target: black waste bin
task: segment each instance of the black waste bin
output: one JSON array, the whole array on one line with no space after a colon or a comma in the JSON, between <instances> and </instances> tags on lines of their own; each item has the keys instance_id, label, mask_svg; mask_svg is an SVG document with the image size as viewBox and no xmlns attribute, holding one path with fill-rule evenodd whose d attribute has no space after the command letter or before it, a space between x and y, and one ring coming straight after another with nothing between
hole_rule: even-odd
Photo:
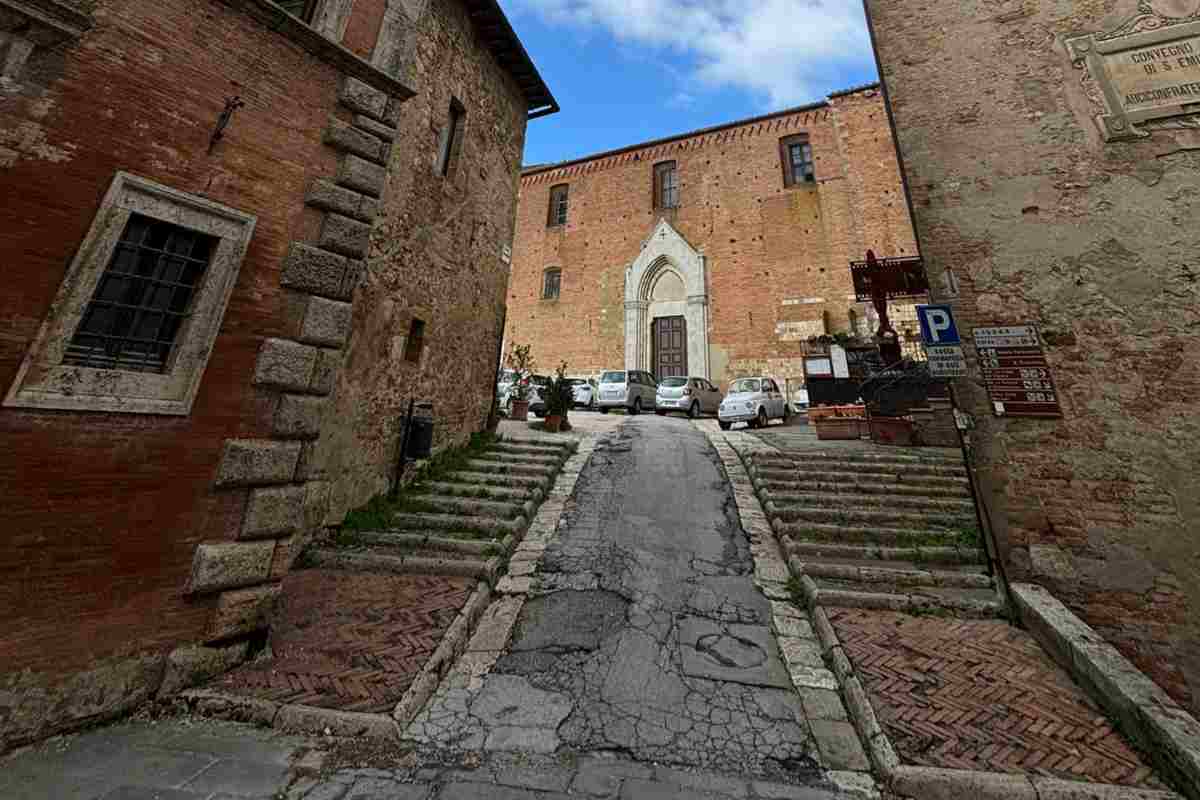
<instances>
[{"instance_id":1,"label":"black waste bin","mask_svg":"<svg viewBox=\"0 0 1200 800\"><path fill-rule=\"evenodd\" d=\"M433 430L432 404L418 404L417 408L413 415L407 441L406 458L416 460L429 458L432 450Z\"/></svg>"}]
</instances>

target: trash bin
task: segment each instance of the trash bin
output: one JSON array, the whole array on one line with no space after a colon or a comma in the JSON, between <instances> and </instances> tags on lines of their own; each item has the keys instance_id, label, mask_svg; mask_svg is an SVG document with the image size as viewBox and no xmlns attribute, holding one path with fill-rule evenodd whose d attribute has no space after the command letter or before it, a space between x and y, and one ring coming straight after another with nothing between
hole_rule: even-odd
<instances>
[{"instance_id":1,"label":"trash bin","mask_svg":"<svg viewBox=\"0 0 1200 800\"><path fill-rule=\"evenodd\" d=\"M412 419L405 456L410 459L416 460L429 458L432 450L433 432L434 423L431 403L421 403L416 406Z\"/></svg>"}]
</instances>

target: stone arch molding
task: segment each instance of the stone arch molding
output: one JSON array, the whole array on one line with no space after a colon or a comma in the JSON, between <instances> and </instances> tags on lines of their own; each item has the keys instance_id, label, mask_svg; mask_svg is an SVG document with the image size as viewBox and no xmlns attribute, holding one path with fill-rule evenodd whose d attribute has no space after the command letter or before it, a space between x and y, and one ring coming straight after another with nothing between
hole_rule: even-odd
<instances>
[{"instance_id":1,"label":"stone arch molding","mask_svg":"<svg viewBox=\"0 0 1200 800\"><path fill-rule=\"evenodd\" d=\"M651 370L652 364L650 329L655 317L682 316L686 319L687 335L688 369L692 375L708 378L710 374L707 308L708 302L705 256L694 248L666 219L661 219L648 239L644 242L638 258L627 268L625 284L625 369ZM685 290L685 300L654 300L654 286L669 272L680 278Z\"/></svg>"}]
</instances>

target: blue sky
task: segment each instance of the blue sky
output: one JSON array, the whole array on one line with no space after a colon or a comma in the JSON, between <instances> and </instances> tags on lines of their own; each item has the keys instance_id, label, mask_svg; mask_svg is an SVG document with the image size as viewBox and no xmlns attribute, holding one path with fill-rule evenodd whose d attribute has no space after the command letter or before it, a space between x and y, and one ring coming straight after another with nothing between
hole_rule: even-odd
<instances>
[{"instance_id":1,"label":"blue sky","mask_svg":"<svg viewBox=\"0 0 1200 800\"><path fill-rule=\"evenodd\" d=\"M560 161L821 99L829 92L877 80L860 0L500 0L505 11L563 110L530 123L525 151L525 164Z\"/></svg>"}]
</instances>

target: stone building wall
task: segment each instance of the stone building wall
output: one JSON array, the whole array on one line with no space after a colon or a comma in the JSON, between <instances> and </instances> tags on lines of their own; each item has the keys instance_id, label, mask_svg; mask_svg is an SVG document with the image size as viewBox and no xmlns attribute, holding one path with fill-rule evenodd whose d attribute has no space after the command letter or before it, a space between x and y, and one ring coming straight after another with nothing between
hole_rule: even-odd
<instances>
[{"instance_id":1,"label":"stone building wall","mask_svg":"<svg viewBox=\"0 0 1200 800\"><path fill-rule=\"evenodd\" d=\"M441 440L460 439L482 426L496 352L504 280L480 254L509 236L526 106L453 0L420 5L396 0L323 0L310 28L266 0L102 0L85 4L38 0L36 17L0 0L0 260L9 270L0 295L0 487L0 606L7 610L0 650L0 749L121 712L156 692L172 691L244 657L302 544L312 532L385 484L391 459L349 456L356 449L385 448L396 396L433 377L437 357L463 362L439 421ZM85 304L70 293L119 228L121 208L146 206L179 223L208 212L251 223L244 258L218 261L234 267L211 346L186 339L174 364L201 365L194 393L164 403L144 397L159 378L108 370L78 371L97 392L82 398L69 370L47 401L47 375L58 375L53 332ZM452 84L468 112L466 160L443 200L428 180ZM381 374L395 363L378 356L400 347L415 303L427 314L429 342L421 363L394 382ZM452 347L446 331L460 320L440 307L475 302L480 323ZM209 144L226 101L241 98L220 141ZM418 74L430 91L406 116L403 105ZM473 234L480 242L446 258L448 238ZM415 223L403 248L394 234L396 219ZM432 79L432 69L454 63L454 83ZM149 195L117 191L125 185L154 187ZM367 260L373 226L379 229L373 261Z\"/></svg>"},{"instance_id":2,"label":"stone building wall","mask_svg":"<svg viewBox=\"0 0 1200 800\"><path fill-rule=\"evenodd\" d=\"M801 343L814 334L849 330L851 308L861 320L866 308L854 302L848 263L872 248L881 255L912 255L915 251L881 97L872 87L836 95L825 102L563 164L526 170L521 179L506 342L531 344L541 370L548 371L565 358L573 373L588 374L625 366L627 271L661 220L666 220L705 261L710 378L721 384L734 376L767 369L778 378L801 376ZM814 152L816 185L784 187L780 138L806 132ZM653 164L674 159L680 180L680 206L669 211L653 208ZM569 186L569 217L566 226L547 226L549 191L561 183ZM541 299L544 270L562 268L560 299Z\"/></svg>"},{"instance_id":3,"label":"stone building wall","mask_svg":"<svg viewBox=\"0 0 1200 800\"><path fill-rule=\"evenodd\" d=\"M1035 0L1021 4L868 0L867 5L910 191L922 254L935 288L951 269L962 287L954 305L959 328L1030 323L1039 327L1064 414L1061 420L994 417L970 346L970 376L955 383L959 402L975 416L971 453L1010 579L1043 582L1179 701L1200 712L1200 422L1200 290L1194 221L1200 211L1200 131L1194 119L1147 125L1141 139L1106 141L1097 120L1103 102L1088 72L1069 58L1064 39L1078 33L1114 31L1129 20L1146 31L1197 11L1196 4L1155 0L1140 7L1134 0L1089 4Z\"/></svg>"}]
</instances>

